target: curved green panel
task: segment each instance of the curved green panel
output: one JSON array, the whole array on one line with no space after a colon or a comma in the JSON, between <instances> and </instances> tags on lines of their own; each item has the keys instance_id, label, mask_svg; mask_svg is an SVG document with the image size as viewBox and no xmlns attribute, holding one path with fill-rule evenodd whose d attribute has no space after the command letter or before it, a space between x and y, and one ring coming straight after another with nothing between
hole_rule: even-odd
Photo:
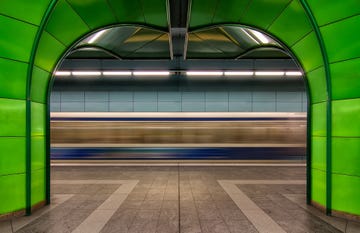
<instances>
[{"instance_id":1,"label":"curved green panel","mask_svg":"<svg viewBox=\"0 0 360 233\"><path fill-rule=\"evenodd\" d=\"M312 200L319 204L323 206L325 206L326 200L326 173L323 171L316 169L311 169L311 183L312 185L311 190L311 194Z\"/></svg>"},{"instance_id":2,"label":"curved green panel","mask_svg":"<svg viewBox=\"0 0 360 233\"><path fill-rule=\"evenodd\" d=\"M333 136L342 137L340 136L347 137L360 137L360 98L356 99L340 100L332 101L333 123L332 121L333 127Z\"/></svg>"},{"instance_id":3,"label":"curved green panel","mask_svg":"<svg viewBox=\"0 0 360 233\"><path fill-rule=\"evenodd\" d=\"M11 18L0 15L0 26L1 24L0 31L0 57L13 59L15 60L27 62L29 61L30 55L31 50L37 27Z\"/></svg>"},{"instance_id":4,"label":"curved green panel","mask_svg":"<svg viewBox=\"0 0 360 233\"><path fill-rule=\"evenodd\" d=\"M349 60L341 62L331 64L330 66L332 81L332 85L334 86L332 96L333 99L337 99L354 98L360 97L360 59L352 59L354 60Z\"/></svg>"},{"instance_id":5,"label":"curved green panel","mask_svg":"<svg viewBox=\"0 0 360 233\"><path fill-rule=\"evenodd\" d=\"M113 11L107 3L107 0L96 0L98 1L90 0L69 0L68 2L77 13L87 24L90 28L95 29L104 25L112 24L112 23L116 22L116 18L113 12Z\"/></svg>"},{"instance_id":6,"label":"curved green panel","mask_svg":"<svg viewBox=\"0 0 360 233\"><path fill-rule=\"evenodd\" d=\"M0 193L0 200L2 200L0 206L0 214L3 214L19 210L24 209L25 203L25 174L15 174L17 175L12 175L0 176L0 186L2 191ZM6 192L3 190L11 190L11 192ZM7 201L2 201L5 200Z\"/></svg>"},{"instance_id":7,"label":"curved green panel","mask_svg":"<svg viewBox=\"0 0 360 233\"><path fill-rule=\"evenodd\" d=\"M25 160L26 156L25 149L26 145L25 137L0 137L0 177L3 175L16 174L24 173L25 171Z\"/></svg>"},{"instance_id":8,"label":"curved green panel","mask_svg":"<svg viewBox=\"0 0 360 233\"><path fill-rule=\"evenodd\" d=\"M39 44L39 47L36 53L35 61L35 65L49 72L53 72L52 71L56 65L58 60L65 50L65 46L58 41L52 36L46 32L44 32L41 37Z\"/></svg>"},{"instance_id":9,"label":"curved green panel","mask_svg":"<svg viewBox=\"0 0 360 233\"><path fill-rule=\"evenodd\" d=\"M359 160L360 150L360 138L339 138L335 137L332 139L333 143L333 172L335 173L347 175L352 176L360 176L360 168L359 163L355 162ZM340 154L343 156L335 156Z\"/></svg>"},{"instance_id":10,"label":"curved green panel","mask_svg":"<svg viewBox=\"0 0 360 233\"><path fill-rule=\"evenodd\" d=\"M329 0L307 0L308 3L311 7L312 11L316 18L318 23L320 26L354 15L360 14L360 4L359 0L355 0L337 1L337 0L329 2Z\"/></svg>"},{"instance_id":11,"label":"curved green panel","mask_svg":"<svg viewBox=\"0 0 360 233\"><path fill-rule=\"evenodd\" d=\"M192 0L191 3L191 11L192 11L189 24L190 28L195 27L197 27L209 24L212 22L215 11L216 10L217 0Z\"/></svg>"},{"instance_id":12,"label":"curved green panel","mask_svg":"<svg viewBox=\"0 0 360 233\"><path fill-rule=\"evenodd\" d=\"M245 11L250 1L251 0L245 0L241 1L235 0L219 0L217 4L216 10L212 19L212 23L216 24L223 23L232 23L239 22L240 15L242 15Z\"/></svg>"},{"instance_id":13,"label":"curved green panel","mask_svg":"<svg viewBox=\"0 0 360 233\"><path fill-rule=\"evenodd\" d=\"M34 1L24 0L1 0L0 2L0 6L1 12L2 14L10 16L36 25L39 25L41 21L43 14L45 11L48 5L49 1L47 0L38 0ZM28 13L31 12L30 14Z\"/></svg>"},{"instance_id":14,"label":"curved green panel","mask_svg":"<svg viewBox=\"0 0 360 233\"><path fill-rule=\"evenodd\" d=\"M312 157L311 158L311 167L325 172L326 170L326 137L314 136L312 136L311 154L317 155Z\"/></svg>"},{"instance_id":15,"label":"curved green panel","mask_svg":"<svg viewBox=\"0 0 360 233\"><path fill-rule=\"evenodd\" d=\"M360 197L359 199L360 191L360 176L350 176L337 174L333 174L332 177L333 184L332 185L332 203L333 209L340 211L349 212L360 216Z\"/></svg>"},{"instance_id":16,"label":"curved green panel","mask_svg":"<svg viewBox=\"0 0 360 233\"><path fill-rule=\"evenodd\" d=\"M0 108L1 112L0 117L0 137L3 136L25 136L26 126L26 117L25 100L2 99L0 97Z\"/></svg>"},{"instance_id":17,"label":"curved green panel","mask_svg":"<svg viewBox=\"0 0 360 233\"><path fill-rule=\"evenodd\" d=\"M40 202L45 200L45 170L43 169L38 169L40 170L35 170L35 171L31 173L31 205L34 205L39 203Z\"/></svg>"},{"instance_id":18,"label":"curved green panel","mask_svg":"<svg viewBox=\"0 0 360 233\"><path fill-rule=\"evenodd\" d=\"M313 30L312 29L310 22L307 17L301 5L298 1L292 1L292 3L286 7L286 8L281 14L271 25L268 29L272 34L278 38L282 38L282 41L286 43L290 47L305 35Z\"/></svg>"},{"instance_id":19,"label":"curved green panel","mask_svg":"<svg viewBox=\"0 0 360 233\"><path fill-rule=\"evenodd\" d=\"M264 29L268 28L274 20L278 17L291 1L292 0L253 0L247 8L243 15L240 18L239 22L246 24L260 27Z\"/></svg>"},{"instance_id":20,"label":"curved green panel","mask_svg":"<svg viewBox=\"0 0 360 233\"><path fill-rule=\"evenodd\" d=\"M319 45L318 46L317 39L314 32L313 32L309 34L292 46L292 50L295 54L297 58L300 62L305 70L307 72L311 71L323 65L323 60Z\"/></svg>"},{"instance_id":21,"label":"curved green panel","mask_svg":"<svg viewBox=\"0 0 360 233\"><path fill-rule=\"evenodd\" d=\"M311 122L312 120L312 135L315 136L321 136L325 137L326 135L326 102L320 102L322 103L313 104L311 105L312 117Z\"/></svg>"},{"instance_id":22,"label":"curved green panel","mask_svg":"<svg viewBox=\"0 0 360 233\"><path fill-rule=\"evenodd\" d=\"M45 29L48 32L57 39L64 44L68 46L72 44L79 36L84 34L90 30L89 28L83 20L73 9L67 2L66 0L60 0L57 4L53 12Z\"/></svg>"},{"instance_id":23,"label":"curved green panel","mask_svg":"<svg viewBox=\"0 0 360 233\"><path fill-rule=\"evenodd\" d=\"M341 61L353 58L359 58L360 52L360 35L359 31L360 19L360 15L359 15L322 27L321 29L328 54L329 60L331 62ZM360 3L359 6L360 9Z\"/></svg>"},{"instance_id":24,"label":"curved green panel","mask_svg":"<svg viewBox=\"0 0 360 233\"><path fill-rule=\"evenodd\" d=\"M133 23L144 24L145 20L143 12L142 7L139 0L130 1L126 0L108 0L108 2L111 7L112 8L119 23L125 23L125 22L129 23Z\"/></svg>"},{"instance_id":25,"label":"curved green panel","mask_svg":"<svg viewBox=\"0 0 360 233\"><path fill-rule=\"evenodd\" d=\"M33 102L31 104L31 135L34 136L44 136L45 134L45 123L46 109L46 105L44 104Z\"/></svg>"},{"instance_id":26,"label":"curved green panel","mask_svg":"<svg viewBox=\"0 0 360 233\"><path fill-rule=\"evenodd\" d=\"M166 5L163 0L151 0L153 1L145 0L141 0L143 13L144 14L145 22L146 24L166 28L168 27L167 16L166 9Z\"/></svg>"},{"instance_id":27,"label":"curved green panel","mask_svg":"<svg viewBox=\"0 0 360 233\"><path fill-rule=\"evenodd\" d=\"M310 91L312 95L311 97L312 99L312 103L317 103L326 101L327 98L326 85L325 71L323 67L321 67L306 74L307 79L309 84Z\"/></svg>"},{"instance_id":28,"label":"curved green panel","mask_svg":"<svg viewBox=\"0 0 360 233\"><path fill-rule=\"evenodd\" d=\"M47 102L47 90L49 86L49 82L51 78L51 76L48 72L41 69L37 67L34 67L32 76L31 89L31 100L37 102L46 104Z\"/></svg>"},{"instance_id":29,"label":"curved green panel","mask_svg":"<svg viewBox=\"0 0 360 233\"><path fill-rule=\"evenodd\" d=\"M26 87L26 77L28 65L26 63L5 59L0 59L0 98L6 98L25 99L26 97L25 93Z\"/></svg>"},{"instance_id":30,"label":"curved green panel","mask_svg":"<svg viewBox=\"0 0 360 233\"><path fill-rule=\"evenodd\" d=\"M31 170L33 171L41 169L44 169L46 165L45 166L46 151L45 153L46 148L46 144L45 137L43 136L35 136L37 137L32 137L31 143L32 157L31 166Z\"/></svg>"}]
</instances>

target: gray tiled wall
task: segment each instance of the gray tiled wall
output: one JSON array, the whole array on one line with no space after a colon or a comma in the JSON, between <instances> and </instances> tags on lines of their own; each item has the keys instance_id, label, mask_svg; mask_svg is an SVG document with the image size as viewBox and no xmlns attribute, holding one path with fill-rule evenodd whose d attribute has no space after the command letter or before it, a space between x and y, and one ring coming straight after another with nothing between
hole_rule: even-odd
<instances>
[{"instance_id":1,"label":"gray tiled wall","mask_svg":"<svg viewBox=\"0 0 360 233\"><path fill-rule=\"evenodd\" d=\"M226 91L162 91L156 90L154 91L128 91L124 92L118 91L53 91L51 97L51 111L56 112L155 112L252 112L306 112L306 94L302 91Z\"/></svg>"}]
</instances>

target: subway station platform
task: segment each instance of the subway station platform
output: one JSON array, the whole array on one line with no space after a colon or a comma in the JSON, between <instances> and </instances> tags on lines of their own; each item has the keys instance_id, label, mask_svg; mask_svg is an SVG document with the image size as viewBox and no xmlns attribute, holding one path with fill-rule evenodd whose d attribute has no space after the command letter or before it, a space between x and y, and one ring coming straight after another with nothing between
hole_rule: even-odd
<instances>
[{"instance_id":1,"label":"subway station platform","mask_svg":"<svg viewBox=\"0 0 360 233\"><path fill-rule=\"evenodd\" d=\"M118 166L109 164L86 164L89 166L66 165L58 163L52 165L51 176L52 203L28 216L0 222L0 233L59 232L71 232L88 233L92 232L141 233L177 233L216 232L220 233L255 232L265 233L276 232L360 232L360 224L339 218L327 216L316 209L306 205L306 166L301 163L253 163L236 164L232 167L227 164L206 163L200 164L165 163L159 164L123 164Z\"/></svg>"}]
</instances>

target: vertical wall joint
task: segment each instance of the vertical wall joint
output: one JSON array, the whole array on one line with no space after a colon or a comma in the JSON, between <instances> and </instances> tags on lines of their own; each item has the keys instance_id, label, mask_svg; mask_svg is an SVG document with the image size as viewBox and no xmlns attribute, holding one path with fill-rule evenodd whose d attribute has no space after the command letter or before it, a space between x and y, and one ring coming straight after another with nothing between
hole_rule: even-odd
<instances>
[{"instance_id":1,"label":"vertical wall joint","mask_svg":"<svg viewBox=\"0 0 360 233\"><path fill-rule=\"evenodd\" d=\"M331 101L332 93L331 76L329 62L323 37L320 30L315 17L312 12L306 0L300 0L301 3L312 25L314 32L319 43L320 48L323 59L324 65L325 74L326 82L326 90L327 94L326 107L326 214L331 216L332 186L332 103Z\"/></svg>"}]
</instances>

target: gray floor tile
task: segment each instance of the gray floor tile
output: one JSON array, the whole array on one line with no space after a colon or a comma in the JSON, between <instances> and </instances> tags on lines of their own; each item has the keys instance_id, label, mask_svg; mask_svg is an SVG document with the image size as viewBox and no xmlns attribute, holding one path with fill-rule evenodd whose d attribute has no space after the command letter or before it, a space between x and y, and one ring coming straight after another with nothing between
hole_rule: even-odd
<instances>
[{"instance_id":1,"label":"gray floor tile","mask_svg":"<svg viewBox=\"0 0 360 233\"><path fill-rule=\"evenodd\" d=\"M205 233L230 233L230 231L228 227L223 220L219 219L215 219L213 220L200 220L202 232Z\"/></svg>"},{"instance_id":2,"label":"gray floor tile","mask_svg":"<svg viewBox=\"0 0 360 233\"><path fill-rule=\"evenodd\" d=\"M0 221L0 232L5 233L12 233L12 230L11 221Z\"/></svg>"},{"instance_id":3,"label":"gray floor tile","mask_svg":"<svg viewBox=\"0 0 360 233\"><path fill-rule=\"evenodd\" d=\"M304 184L262 184L260 180L279 181L305 180L306 168L302 167L139 167L108 167L104 169L100 167L53 167L52 172L52 180L64 180L68 181L81 180L139 180L137 184L125 198L120 206L115 208L106 223L101 229L101 233L113 232L127 233L131 232L172 233L184 233L229 232L234 233L243 232L248 233L259 232L255 226L238 206L239 200L234 200L220 184L217 180L254 180L259 182L244 184L236 184L232 190L240 190L263 212L286 232L342 232L338 229L346 229L349 233L360 232L360 224L326 216L305 204L305 196L306 192ZM52 184L52 195L70 195L66 200L35 218L17 231L22 233L59 232L72 232L114 193L120 185L117 184ZM11 232L11 225L0 222L0 232ZM248 210L256 217L258 213L248 206ZM57 199L53 199L55 204Z\"/></svg>"}]
</instances>

